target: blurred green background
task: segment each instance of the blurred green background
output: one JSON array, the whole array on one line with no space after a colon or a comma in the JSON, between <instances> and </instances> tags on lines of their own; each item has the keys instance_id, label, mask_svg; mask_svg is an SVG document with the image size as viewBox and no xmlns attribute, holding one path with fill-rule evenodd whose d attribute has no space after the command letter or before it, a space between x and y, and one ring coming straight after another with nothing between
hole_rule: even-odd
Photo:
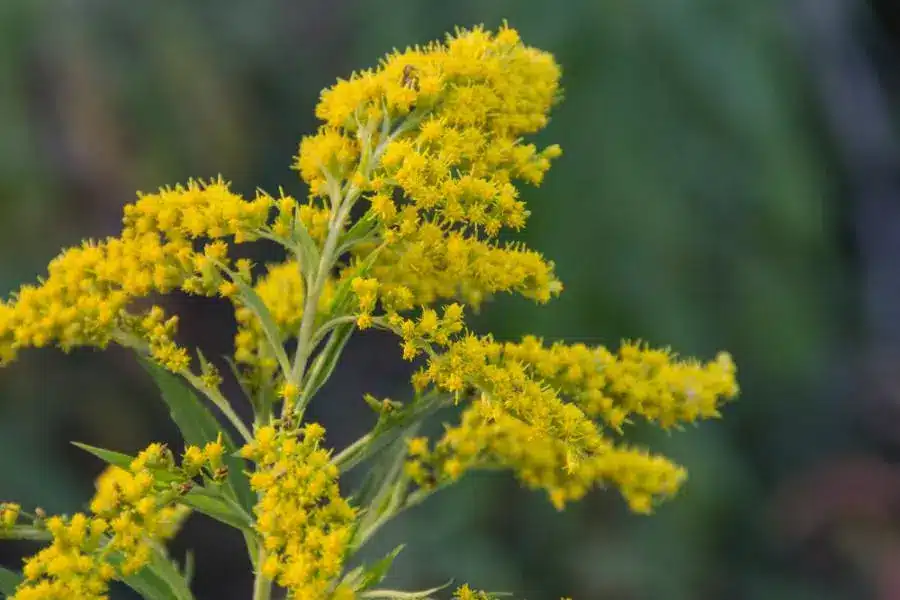
<instances>
[{"instance_id":1,"label":"blurred green background","mask_svg":"<svg viewBox=\"0 0 900 600\"><path fill-rule=\"evenodd\" d=\"M561 144L565 151L541 188L523 191L533 215L523 239L555 261L567 289L560 299L540 309L520 300L500 299L478 318L477 327L506 339L531 331L550 339L616 344L621 337L638 337L706 358L728 348L739 364L743 394L721 420L671 436L639 431L641 438L687 465L691 475L683 494L651 518L628 515L616 494L599 492L560 514L540 494L521 491L508 475L473 475L392 525L370 550L374 555L407 541L389 585L420 589L453 579L531 599L801 599L900 598L900 314L900 182L893 113L900 87L899 29L893 3L856 0L604 0L455 2L296 0L149 2L2 0L0 4L0 293L32 280L61 247L118 232L121 206L141 190L221 173L241 192L264 189L305 193L289 166L299 138L314 129L313 110L319 90L395 47L436 39L456 25L497 25L506 17L528 43L552 51L563 66L566 97L540 141ZM31 352L0 374L0 498L70 513L84 506L101 464L67 444L71 439L132 452L152 440L178 439L150 381L126 352ZM361 393L400 394L408 372L392 340L369 334L351 343L345 364L315 408L337 446L348 443L369 424ZM251 580L239 537L196 519L175 542L175 556L195 548L197 598L249 598ZM228 353L233 324L225 306L178 296L171 303L184 317L185 334L211 354ZM29 544L0 545L0 564L16 567Z\"/></svg>"}]
</instances>

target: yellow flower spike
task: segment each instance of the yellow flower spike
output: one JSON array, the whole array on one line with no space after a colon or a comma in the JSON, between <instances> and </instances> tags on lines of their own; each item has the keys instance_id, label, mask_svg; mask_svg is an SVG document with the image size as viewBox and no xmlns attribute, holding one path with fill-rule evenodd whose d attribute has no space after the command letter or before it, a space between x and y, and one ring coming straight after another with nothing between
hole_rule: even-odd
<instances>
[{"instance_id":1,"label":"yellow flower spike","mask_svg":"<svg viewBox=\"0 0 900 600\"><path fill-rule=\"evenodd\" d=\"M291 597L297 598L314 589L320 598L331 582L342 571L344 554L349 543L355 512L340 495L337 479L338 472L329 461L329 454L317 448L326 431L318 423L310 423L297 432L288 431L276 426L265 426L257 429L254 441L247 446L254 449L245 453L257 462L257 468L251 477L251 486L261 497L254 511L257 517L255 527L270 554L263 566L264 573L289 590ZM262 462L260 449L267 449L275 460Z\"/></svg>"},{"instance_id":2,"label":"yellow flower spike","mask_svg":"<svg viewBox=\"0 0 900 600\"><path fill-rule=\"evenodd\" d=\"M279 389L278 394L281 399L286 402L293 402L298 398L300 391L299 387L295 383L285 382Z\"/></svg>"},{"instance_id":3,"label":"yellow flower spike","mask_svg":"<svg viewBox=\"0 0 900 600\"><path fill-rule=\"evenodd\" d=\"M321 369L308 369L303 359L329 358L336 337L319 338L328 327L385 327L401 337L403 358L423 360L411 381L417 393L453 398L462 405L460 420L435 440L409 439L404 471L414 483L430 491L455 481L471 469L506 467L527 487L543 490L558 510L600 486L617 487L632 511L645 514L679 490L687 473L664 457L619 441L629 423L643 418L665 429L720 415L721 406L738 393L733 360L725 353L708 362L680 359L667 350L626 342L616 351L579 344L548 344L534 337L504 344L467 332L463 306L475 311L497 293L513 293L543 304L563 291L552 262L518 242L503 242L508 232L523 229L530 214L518 185L541 185L561 149L556 144L542 148L525 139L545 126L559 94L560 69L551 54L526 46L515 30L504 24L498 31L460 30L442 42L391 53L374 69L362 71L322 92L316 111L321 127L300 142L294 166L310 189L305 201L260 193L249 202L232 193L224 180L197 181L143 195L125 208L121 235L67 249L49 264L47 276L0 303L0 366L30 347L104 347L114 341L136 346L173 373L188 375L190 354L176 343L178 319L157 306L142 307L139 299L175 291L229 299L238 324L233 350L239 378L251 394L276 392L283 401L283 421L263 417L239 455L255 463L249 484L258 495L253 526L265 556L259 571L288 590L288 598L350 600L357 591L337 583L352 544L371 532L339 490L339 470L371 449L361 444L334 458L322 447L326 430L316 423L297 423L291 407ZM150 445L125 469L109 469L100 476L88 514L41 519L54 539L26 563L18 598L104 598L111 580L137 572L149 562L154 545L176 533L188 509L175 504L200 472L222 481L224 448L221 436L214 442L186 448L179 466L164 445ZM248 259L231 260L229 246L263 237L286 246L290 258L257 274ZM218 392L221 376L202 360L198 387ZM383 427L393 427L394 402L372 400ZM1 504L0 527L13 527L18 517L18 505ZM462 585L453 595L458 600L487 600L492 595ZM272 318L260 323L259 301ZM397 422L418 413L401 411ZM312 252L306 232L320 251Z\"/></svg>"}]
</instances>

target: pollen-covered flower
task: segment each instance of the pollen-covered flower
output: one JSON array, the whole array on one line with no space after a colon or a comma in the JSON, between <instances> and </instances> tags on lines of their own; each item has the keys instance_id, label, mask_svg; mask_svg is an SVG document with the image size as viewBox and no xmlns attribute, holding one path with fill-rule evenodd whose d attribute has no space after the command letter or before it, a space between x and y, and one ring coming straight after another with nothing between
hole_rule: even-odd
<instances>
[{"instance_id":1,"label":"pollen-covered flower","mask_svg":"<svg viewBox=\"0 0 900 600\"><path fill-rule=\"evenodd\" d=\"M260 567L263 574L287 589L291 598L306 600L324 598L333 580L340 575L352 533L355 511L340 494L337 469L330 461L330 453L318 447L326 431L315 422L298 429L286 429L281 426L264 426L257 429L254 440L242 449L241 455L257 463L256 471L251 475L251 486L261 496L256 508L256 528L269 557Z\"/></svg>"}]
</instances>

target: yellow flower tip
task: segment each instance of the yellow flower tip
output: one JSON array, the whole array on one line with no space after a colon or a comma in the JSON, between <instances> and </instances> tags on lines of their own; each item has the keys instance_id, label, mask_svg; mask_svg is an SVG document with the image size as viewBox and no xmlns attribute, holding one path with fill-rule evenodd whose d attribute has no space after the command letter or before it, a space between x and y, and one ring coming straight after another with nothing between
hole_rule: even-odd
<instances>
[{"instance_id":1,"label":"yellow flower tip","mask_svg":"<svg viewBox=\"0 0 900 600\"><path fill-rule=\"evenodd\" d=\"M639 493L630 495L626 498L630 509L633 513L648 515L653 512L652 498L649 494Z\"/></svg>"},{"instance_id":2,"label":"yellow flower tip","mask_svg":"<svg viewBox=\"0 0 900 600\"><path fill-rule=\"evenodd\" d=\"M565 490L559 488L555 488L550 491L549 496L551 503L558 512L564 510L567 500Z\"/></svg>"},{"instance_id":3,"label":"yellow flower tip","mask_svg":"<svg viewBox=\"0 0 900 600\"><path fill-rule=\"evenodd\" d=\"M318 441L324 438L325 432L325 428L320 424L315 422L311 422L306 425L304 429L305 436L307 440L314 441Z\"/></svg>"},{"instance_id":4,"label":"yellow flower tip","mask_svg":"<svg viewBox=\"0 0 900 600\"><path fill-rule=\"evenodd\" d=\"M424 437L415 437L407 440L408 452L411 456L418 457L426 456L429 452L429 445L428 438Z\"/></svg>"},{"instance_id":5,"label":"yellow flower tip","mask_svg":"<svg viewBox=\"0 0 900 600\"><path fill-rule=\"evenodd\" d=\"M220 284L218 288L218 292L221 297L226 298L233 298L238 294L239 288L237 284L233 282L229 281L225 281Z\"/></svg>"},{"instance_id":6,"label":"yellow flower tip","mask_svg":"<svg viewBox=\"0 0 900 600\"><path fill-rule=\"evenodd\" d=\"M459 479L463 473L464 470L463 465L458 459L452 458L444 462L443 472L451 481L455 481Z\"/></svg>"},{"instance_id":7,"label":"yellow flower tip","mask_svg":"<svg viewBox=\"0 0 900 600\"><path fill-rule=\"evenodd\" d=\"M492 600L495 596L486 592L472 589L468 584L464 584L464 585L456 589L453 596L453 600Z\"/></svg>"},{"instance_id":8,"label":"yellow flower tip","mask_svg":"<svg viewBox=\"0 0 900 600\"><path fill-rule=\"evenodd\" d=\"M372 315L364 313L357 316L356 323L357 327L361 330L369 329L373 323Z\"/></svg>"},{"instance_id":9,"label":"yellow flower tip","mask_svg":"<svg viewBox=\"0 0 900 600\"><path fill-rule=\"evenodd\" d=\"M17 522L21 508L19 504L13 503L0 503L0 527L10 528Z\"/></svg>"},{"instance_id":10,"label":"yellow flower tip","mask_svg":"<svg viewBox=\"0 0 900 600\"><path fill-rule=\"evenodd\" d=\"M182 459L182 466L186 472L196 475L200 470L204 462L205 462L204 453L198 446L190 445L185 448Z\"/></svg>"},{"instance_id":11,"label":"yellow flower tip","mask_svg":"<svg viewBox=\"0 0 900 600\"><path fill-rule=\"evenodd\" d=\"M300 390L298 385L292 382L285 382L280 386L278 393L279 397L283 400L293 402L299 397Z\"/></svg>"},{"instance_id":12,"label":"yellow flower tip","mask_svg":"<svg viewBox=\"0 0 900 600\"><path fill-rule=\"evenodd\" d=\"M225 450L221 434L220 432L215 442L209 442L204 446L203 453L205 461L209 464L212 469L220 468L223 455Z\"/></svg>"}]
</instances>

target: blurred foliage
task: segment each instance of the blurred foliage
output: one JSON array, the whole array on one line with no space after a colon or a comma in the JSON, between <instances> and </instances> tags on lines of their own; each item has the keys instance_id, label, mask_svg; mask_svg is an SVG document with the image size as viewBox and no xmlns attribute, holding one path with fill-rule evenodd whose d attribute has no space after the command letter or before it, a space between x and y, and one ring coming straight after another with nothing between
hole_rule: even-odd
<instances>
[{"instance_id":1,"label":"blurred foliage","mask_svg":"<svg viewBox=\"0 0 900 600\"><path fill-rule=\"evenodd\" d=\"M112 232L132 191L221 173L248 194L256 184L303 194L287 167L300 136L314 127L313 110L320 88L398 46L426 42L459 25L510 21L530 44L551 50L563 65L566 97L543 136L566 150L541 189L524 191L532 211L526 241L556 261L567 292L545 308L501 298L479 318L478 327L508 339L532 331L551 339L613 344L621 337L638 337L704 357L729 348L739 364L743 395L720 422L652 442L688 466L691 476L683 496L650 519L628 516L615 496L601 493L559 515L538 495L522 491L506 476L477 476L410 513L371 548L373 556L405 541L394 582L422 588L455 575L483 588L513 590L528 598L678 599L719 598L801 599L857 598L872 586L825 544L811 552L785 532L806 506L773 502L782 483L833 457L873 450L855 419L851 368L843 357L855 354L855 274L842 240L842 184L809 77L792 41L792 23L777 0L724 3L717 0L572 0L566 3L386 0L371 2L201 0L189 3L48 2L39 0L0 1L0 290L5 292L34 277L61 246ZM84 502L100 465L66 445L69 439L130 451L153 439L174 440L174 432L146 379L124 352L59 354L47 350L0 374L0 496L71 512ZM363 389L386 395L402 389L407 371L391 341L374 335L352 344L344 370L318 408L337 444L364 428ZM197 548L197 597L242 598L249 588L237 541L193 522L176 545ZM177 297L188 332L214 354L227 352L232 324L225 308ZM14 565L24 546L0 548L4 564Z\"/></svg>"}]
</instances>

